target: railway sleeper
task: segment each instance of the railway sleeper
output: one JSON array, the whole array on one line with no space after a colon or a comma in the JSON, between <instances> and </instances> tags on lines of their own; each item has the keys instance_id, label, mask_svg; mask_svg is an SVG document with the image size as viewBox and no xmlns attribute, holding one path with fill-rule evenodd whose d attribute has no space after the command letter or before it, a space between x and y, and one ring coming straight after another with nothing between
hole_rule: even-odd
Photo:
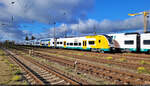
<instances>
[{"instance_id":1,"label":"railway sleeper","mask_svg":"<svg viewBox=\"0 0 150 86\"><path fill-rule=\"evenodd\" d=\"M58 85L62 85L62 83L65 84L64 82L66 81L62 80L59 80L61 81L51 83L52 85L57 84Z\"/></svg>"},{"instance_id":2,"label":"railway sleeper","mask_svg":"<svg viewBox=\"0 0 150 86\"><path fill-rule=\"evenodd\" d=\"M50 82L55 82L60 80L60 78L59 77L55 77L48 80Z\"/></svg>"},{"instance_id":3,"label":"railway sleeper","mask_svg":"<svg viewBox=\"0 0 150 86\"><path fill-rule=\"evenodd\" d=\"M51 76L53 74L49 73L47 74L39 74L44 77Z\"/></svg>"}]
</instances>

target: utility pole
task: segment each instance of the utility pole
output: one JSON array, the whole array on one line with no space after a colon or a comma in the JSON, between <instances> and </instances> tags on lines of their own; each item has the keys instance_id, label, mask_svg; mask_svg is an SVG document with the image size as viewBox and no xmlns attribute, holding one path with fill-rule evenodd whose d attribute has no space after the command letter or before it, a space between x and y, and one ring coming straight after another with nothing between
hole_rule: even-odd
<instances>
[{"instance_id":1,"label":"utility pole","mask_svg":"<svg viewBox=\"0 0 150 86\"><path fill-rule=\"evenodd\" d=\"M56 31L56 27L55 29L56 22L54 20L54 48L56 48L56 33L55 35Z\"/></svg>"},{"instance_id":2,"label":"utility pole","mask_svg":"<svg viewBox=\"0 0 150 86\"><path fill-rule=\"evenodd\" d=\"M96 28L95 24L93 28L94 30L94 35L96 35Z\"/></svg>"},{"instance_id":3,"label":"utility pole","mask_svg":"<svg viewBox=\"0 0 150 86\"><path fill-rule=\"evenodd\" d=\"M147 12L146 11L142 12L133 14L127 14L130 16L143 15L144 17L144 34L145 32L146 34L147 30L148 25L147 27L148 23L148 19L150 12Z\"/></svg>"}]
</instances>

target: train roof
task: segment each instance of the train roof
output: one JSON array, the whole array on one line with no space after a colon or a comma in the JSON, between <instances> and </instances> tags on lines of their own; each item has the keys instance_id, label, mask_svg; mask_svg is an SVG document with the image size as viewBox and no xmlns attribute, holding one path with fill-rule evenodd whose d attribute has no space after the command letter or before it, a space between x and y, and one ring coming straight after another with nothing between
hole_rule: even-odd
<instances>
[{"instance_id":1,"label":"train roof","mask_svg":"<svg viewBox=\"0 0 150 86\"><path fill-rule=\"evenodd\" d=\"M135 34L139 35L139 33L137 32L134 32L130 33L123 33L126 35L131 35Z\"/></svg>"}]
</instances>

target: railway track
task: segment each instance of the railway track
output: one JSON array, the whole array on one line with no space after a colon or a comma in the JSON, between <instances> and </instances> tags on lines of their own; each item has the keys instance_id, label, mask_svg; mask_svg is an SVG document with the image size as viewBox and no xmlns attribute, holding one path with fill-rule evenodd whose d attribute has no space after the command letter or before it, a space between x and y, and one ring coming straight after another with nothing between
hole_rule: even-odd
<instances>
[{"instance_id":1,"label":"railway track","mask_svg":"<svg viewBox=\"0 0 150 86\"><path fill-rule=\"evenodd\" d=\"M127 62L123 62L111 60L112 61L102 58L98 58L86 56L81 55L77 55L71 54L63 53L52 51L36 51L38 50L34 51L34 53L45 53L45 52L54 54L61 55L69 57L74 57L74 58L86 60L95 62L99 62L105 64L109 64L116 65L127 68L136 70L140 67L143 67L147 69L150 69L150 65L148 64L143 64L135 63Z\"/></svg>"},{"instance_id":2,"label":"railway track","mask_svg":"<svg viewBox=\"0 0 150 86\"><path fill-rule=\"evenodd\" d=\"M36 47L34 51L34 52L39 53L39 52L44 53L50 53L54 54L61 55L69 57L74 57L78 59L81 59L95 62L99 62L104 64L108 64L115 65L119 67L124 67L124 68L137 70L139 67L143 67L147 69L148 71L150 69L150 65L148 64L140 64L140 62L137 63L137 61L135 64L135 59L129 58L127 56L127 60L132 60L130 59L134 60L134 62L129 61L127 62L122 62L114 60L115 59L112 60L111 61L103 58L97 58L88 56L82 55L68 54L68 51L67 53L63 52L53 51L49 51L46 49L47 50L41 49L38 50ZM25 52L28 52L28 49L24 49ZM142 61L140 59L137 60ZM116 60L117 57L115 57ZM72 50L71 52L73 53ZM118 58L120 58L119 56Z\"/></svg>"},{"instance_id":3,"label":"railway track","mask_svg":"<svg viewBox=\"0 0 150 86\"><path fill-rule=\"evenodd\" d=\"M63 85L79 85L82 83L78 83L78 82L71 79L63 75L56 71L52 70L46 66L43 65L37 62L33 61L30 59L26 60L28 59L21 58L17 55L8 50L4 49L9 55L10 58L15 62L27 73L26 76L26 77L31 84L47 85L53 85L55 84L60 85L58 84Z\"/></svg>"},{"instance_id":4,"label":"railway track","mask_svg":"<svg viewBox=\"0 0 150 86\"><path fill-rule=\"evenodd\" d=\"M150 55L149 54L137 53L138 54L132 53L112 53L114 54L108 53L99 53L93 52L83 51L71 50L59 49L60 50L67 52L71 52L74 53L74 52L78 53L79 52L84 54L85 55L98 56L102 57L111 56L115 58L113 59L117 58L124 57L128 59L129 60L140 61L141 60L150 61ZM25 46L21 46L22 48L20 49L28 49L26 50L32 49L37 50L50 52L49 49L50 48L42 48L30 47L26 48ZM58 49L51 49L55 51L54 53L59 53L57 51Z\"/></svg>"},{"instance_id":5,"label":"railway track","mask_svg":"<svg viewBox=\"0 0 150 86\"><path fill-rule=\"evenodd\" d=\"M133 73L132 73L125 71L124 72L120 70L111 68L104 66L100 66L94 65L90 63L81 61L79 58L77 64L77 69L83 72L90 73L94 75L98 76L102 78L104 78L108 80L114 81L115 83L122 84L142 84L146 83L145 81L149 82L150 81L150 77L149 76L141 75ZM74 64L72 64L76 61L74 60L68 60L60 58L49 56L51 55L38 54L40 55L36 55L36 56L44 58L48 60L60 63L66 66L74 67Z\"/></svg>"},{"instance_id":6,"label":"railway track","mask_svg":"<svg viewBox=\"0 0 150 86\"><path fill-rule=\"evenodd\" d=\"M98 53L92 52L88 52L84 51L86 52L79 51L73 51L69 50L71 51L66 50L66 52L73 52L71 53L75 56L77 55L73 54L74 53L81 53L82 52L83 55L79 55L81 56L90 57L88 56L95 58L96 57L113 57L113 60L122 58L126 58L128 61L139 62L143 60L146 62L150 62L150 56L148 55L146 55L144 53L143 58L142 56L138 54L134 55L130 54L112 54L106 53L108 54ZM46 49L47 50L41 49L36 49L34 50L41 51L52 53L63 54L67 54L68 56L68 53L62 52L56 51L58 50L50 51ZM138 56L138 57L135 56L139 55ZM146 56L145 58L144 55ZM100 59L102 58L98 58Z\"/></svg>"},{"instance_id":7,"label":"railway track","mask_svg":"<svg viewBox=\"0 0 150 86\"><path fill-rule=\"evenodd\" d=\"M79 59L78 58L77 66L77 70L78 70L82 72L89 73L93 75L97 76L101 78L103 78L107 80L112 81L117 84L149 84L150 82L150 76L142 75L134 73L128 72L129 71L124 71L116 69L114 69L110 67L102 66L98 65L94 65L88 62L84 62ZM68 66L73 68L74 66L74 64L72 64L76 61L74 60L68 60L61 58L52 56L39 53L39 54L37 53L33 55L35 55L35 56L46 59L52 61L56 62L63 65Z\"/></svg>"}]
</instances>

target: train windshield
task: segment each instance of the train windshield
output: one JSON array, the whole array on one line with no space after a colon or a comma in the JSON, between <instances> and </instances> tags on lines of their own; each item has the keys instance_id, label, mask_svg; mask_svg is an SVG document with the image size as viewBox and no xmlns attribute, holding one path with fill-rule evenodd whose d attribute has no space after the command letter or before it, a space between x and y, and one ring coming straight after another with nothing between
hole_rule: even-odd
<instances>
[{"instance_id":1,"label":"train windshield","mask_svg":"<svg viewBox=\"0 0 150 86\"><path fill-rule=\"evenodd\" d=\"M104 35L108 40L110 44L113 44L113 40L111 36L105 35Z\"/></svg>"}]
</instances>

